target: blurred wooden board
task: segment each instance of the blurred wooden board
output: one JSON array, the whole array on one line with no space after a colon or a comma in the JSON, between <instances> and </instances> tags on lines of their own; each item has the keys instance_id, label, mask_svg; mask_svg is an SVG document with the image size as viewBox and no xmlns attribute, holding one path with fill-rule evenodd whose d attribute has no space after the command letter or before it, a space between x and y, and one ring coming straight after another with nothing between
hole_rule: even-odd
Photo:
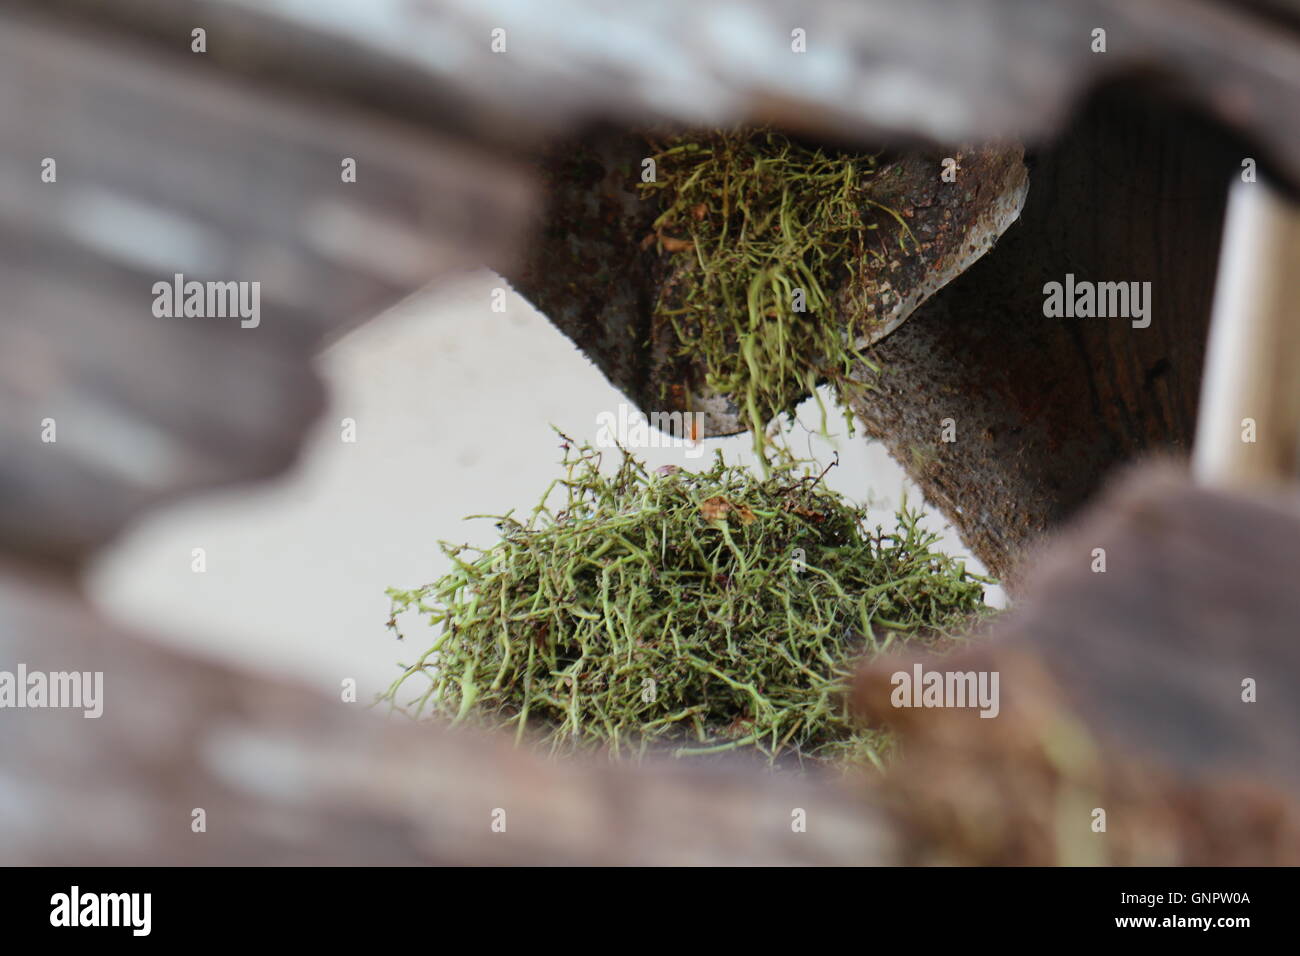
<instances>
[{"instance_id":1,"label":"blurred wooden board","mask_svg":"<svg viewBox=\"0 0 1300 956\"><path fill-rule=\"evenodd\" d=\"M367 712L365 704L199 660L112 627L83 605L69 584L0 561L0 670L12 671L19 660L32 672L103 672L102 716L88 720L79 709L6 709L0 722L0 865L618 865L843 865L890 862L892 841L880 818L858 795L820 782L780 777L755 768L653 761L637 768L573 760L558 763L515 749L510 738L464 733ZM192 831L194 809L205 810L205 833ZM807 831L792 828L796 808L807 814ZM505 832L492 828L502 810Z\"/></svg>"},{"instance_id":2,"label":"blurred wooden board","mask_svg":"<svg viewBox=\"0 0 1300 956\"><path fill-rule=\"evenodd\" d=\"M205 485L270 475L287 466L324 399L309 364L319 346L442 274L513 256L532 207L529 175L523 168L432 132L226 75L194 56L0 13L0 370L0 539L8 547L62 560L84 554L154 500ZM244 329L237 318L156 318L152 286L179 273L187 280L260 282L260 325ZM343 159L356 160L356 182L343 182ZM42 182L42 163L56 160L56 182ZM45 419L55 420L57 442L41 441Z\"/></svg>"},{"instance_id":3,"label":"blurred wooden board","mask_svg":"<svg viewBox=\"0 0 1300 956\"><path fill-rule=\"evenodd\" d=\"M996 619L982 638L948 657L925 659L925 669L1000 673L1000 714L989 720L972 709L893 708L891 675L911 667L916 659L876 660L863 671L858 696L866 714L903 732L906 757L890 776L891 802L913 830L913 858L1016 863L1109 862L1228 864L1300 863L1300 610L1295 574L1300 565L1300 494L1266 497L1232 495L1196 488L1173 470L1156 469L1131 475L1033 560L1020 605ZM1094 835L1089 828L1094 807L1108 811L1108 831ZM1105 572L1097 572L1098 550L1104 550ZM1254 701L1247 701L1246 680L1253 681Z\"/></svg>"},{"instance_id":4,"label":"blurred wooden board","mask_svg":"<svg viewBox=\"0 0 1300 956\"><path fill-rule=\"evenodd\" d=\"M713 126L749 121L863 142L897 135L958 144L998 137L1037 141L1051 136L1087 91L1102 83L1157 78L1253 139L1293 185L1300 184L1300 124L1293 107L1300 95L1300 16L1291 0L982 0L751 0L742 3L665 0L644 4L602 0L555 0L541 5L504 0L326 0L198 0L180 5L168 0L25 0L45 10L67 9L183 49L194 25L210 29L210 57L233 69L308 84L387 111L430 118L440 126L515 147L600 118L628 127L659 119ZM805 30L806 53L791 53L793 29ZM1093 29L1106 30L1106 53L1093 53ZM495 30L505 30L506 52L494 53L490 44Z\"/></svg>"}]
</instances>

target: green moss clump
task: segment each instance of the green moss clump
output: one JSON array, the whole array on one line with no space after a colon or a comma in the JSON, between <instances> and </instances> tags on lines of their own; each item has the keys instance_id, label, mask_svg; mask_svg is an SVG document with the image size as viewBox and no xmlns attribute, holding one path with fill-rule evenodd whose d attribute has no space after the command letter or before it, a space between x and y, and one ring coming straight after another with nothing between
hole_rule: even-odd
<instances>
[{"instance_id":1,"label":"green moss clump","mask_svg":"<svg viewBox=\"0 0 1300 956\"><path fill-rule=\"evenodd\" d=\"M640 756L652 744L669 744L679 756L749 748L774 761L880 764L889 742L882 733L857 727L847 712L845 686L859 658L903 640L939 641L984 610L982 580L931 548L937 537L919 528L916 514L904 508L893 531L867 530L863 513L787 459L762 478L721 460L699 473L670 468L651 474L626 450L614 474L601 474L601 453L565 440L564 477L553 483L526 523L500 517L501 541L485 551L444 545L454 570L435 583L412 591L390 589L394 616L413 609L441 629L432 648L404 671L385 696L391 705L415 716L430 713L531 737L554 752L604 748L613 756ZM551 497L563 497L559 511L546 506Z\"/></svg>"},{"instance_id":2,"label":"green moss clump","mask_svg":"<svg viewBox=\"0 0 1300 956\"><path fill-rule=\"evenodd\" d=\"M765 425L778 414L788 412L823 379L841 391L859 386L851 376L857 362L876 368L855 346L867 335L870 310L853 299L859 271L884 265L890 245L876 233L882 218L892 218L898 227L897 243L904 249L916 240L899 214L871 198L869 191L877 157L809 148L768 129L687 134L653 142L657 181L641 185L643 197L657 199L663 210L653 225L660 249L671 257L674 270L655 304L656 322L671 322L681 355L702 360L710 390L733 399L748 422L758 453L765 454ZM839 288L847 291L842 313L833 315L830 298Z\"/></svg>"}]
</instances>

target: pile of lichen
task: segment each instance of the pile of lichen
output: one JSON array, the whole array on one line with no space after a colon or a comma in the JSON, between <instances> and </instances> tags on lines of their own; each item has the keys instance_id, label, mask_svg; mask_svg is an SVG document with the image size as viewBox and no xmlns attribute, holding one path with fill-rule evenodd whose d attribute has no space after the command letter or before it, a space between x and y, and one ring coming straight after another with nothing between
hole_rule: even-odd
<instances>
[{"instance_id":1,"label":"pile of lichen","mask_svg":"<svg viewBox=\"0 0 1300 956\"><path fill-rule=\"evenodd\" d=\"M857 726L847 711L846 683L860 658L906 639L939 640L983 610L981 580L931 547L937 537L919 528L916 514L903 509L893 531L867 530L863 513L787 460L761 478L721 460L699 474L669 467L653 474L625 450L614 474L602 474L599 451L565 443L565 477L554 483L526 523L500 517L501 541L485 551L444 545L454 569L438 582L409 592L390 588L394 616L414 609L440 630L433 647L405 670L386 695L392 705L416 716L431 713L513 732L557 752L602 747L615 756L640 755L650 744L667 744L680 756L751 747L772 761L880 763L889 743L882 734ZM563 499L558 511L546 506L552 497Z\"/></svg>"},{"instance_id":2,"label":"pile of lichen","mask_svg":"<svg viewBox=\"0 0 1300 956\"><path fill-rule=\"evenodd\" d=\"M825 379L841 391L858 387L852 375L857 362L876 368L855 346L870 331L863 325L870 313L852 294L863 287L859 273L883 265L894 240L905 250L915 239L898 213L871 198L870 187L877 161L876 156L823 150L799 144L769 129L684 134L652 142L655 181L641 184L643 198L655 198L662 210L653 227L659 249L671 257L673 270L655 305L656 321L671 323L681 354L703 362L710 390L730 397L742 411L761 454L766 424ZM876 230L890 218L897 227L897 239L886 242ZM831 296L842 288L845 298L837 315L831 311Z\"/></svg>"}]
</instances>

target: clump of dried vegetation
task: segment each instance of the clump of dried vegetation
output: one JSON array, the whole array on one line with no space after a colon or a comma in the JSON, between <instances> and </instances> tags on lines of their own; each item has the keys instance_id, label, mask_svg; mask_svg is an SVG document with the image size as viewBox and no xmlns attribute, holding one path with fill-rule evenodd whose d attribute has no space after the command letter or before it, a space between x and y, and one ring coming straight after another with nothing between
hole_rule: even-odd
<instances>
[{"instance_id":1,"label":"clump of dried vegetation","mask_svg":"<svg viewBox=\"0 0 1300 956\"><path fill-rule=\"evenodd\" d=\"M439 631L431 647L394 682L385 699L412 716L433 715L501 730L555 753L600 749L616 757L638 756L661 745L682 757L748 749L774 764L880 765L891 745L883 732L859 726L848 713L845 687L858 660L904 641L942 642L984 611L982 579L933 548L937 536L922 530L916 513L903 508L893 529L867 528L866 515L793 459L782 459L763 477L717 458L709 469L695 472L670 467L652 473L626 450L613 470L601 468L602 452L564 440L563 472L525 521L498 515L499 542L483 550L443 544L453 568L443 579L413 590L391 589L394 629L400 616L414 611Z\"/></svg>"},{"instance_id":2,"label":"clump of dried vegetation","mask_svg":"<svg viewBox=\"0 0 1300 956\"><path fill-rule=\"evenodd\" d=\"M743 412L759 454L767 454L765 425L825 380L839 392L863 387L854 376L855 367L878 368L857 347L869 331L865 324L871 310L852 301L831 303L835 291L866 288L858 273L885 265L885 251L874 235L885 218L898 224L897 241L904 251L915 239L899 213L872 198L872 179L877 170L877 156L809 147L766 128L684 133L652 140L655 181L641 184L642 196L660 203L653 231L661 250L672 258L673 272L655 303L654 321L671 324L681 354L702 360L710 390L730 397Z\"/></svg>"}]
</instances>

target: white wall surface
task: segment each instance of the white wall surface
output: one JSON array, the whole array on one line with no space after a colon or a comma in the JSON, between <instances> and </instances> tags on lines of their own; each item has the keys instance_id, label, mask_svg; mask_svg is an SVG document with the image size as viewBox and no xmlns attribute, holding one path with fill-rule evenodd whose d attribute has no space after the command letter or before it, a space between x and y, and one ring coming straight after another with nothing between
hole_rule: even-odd
<instances>
[{"instance_id":1,"label":"white wall surface","mask_svg":"<svg viewBox=\"0 0 1300 956\"><path fill-rule=\"evenodd\" d=\"M615 411L624 399L577 349L524 301L510 292L504 314L490 310L491 291L505 282L484 270L418 295L331 346L321 358L321 369L333 392L332 407L313 434L298 469L274 483L196 498L148 517L101 559L89 576L93 599L119 620L193 650L338 689L343 678L357 679L361 700L369 700L398 674L397 661L415 657L433 634L407 617L408 641L400 645L385 626L389 607L385 587L412 587L435 580L447 567L438 539L487 545L497 537L491 520L464 521L466 515L530 509L557 471L560 454L552 423L575 439L595 441L599 411ZM915 506L922 498L881 446L843 436L844 424L836 409L830 408L831 445L815 435L820 414L811 400L802 407L794 446L827 463L838 447L841 464L826 477L830 485L860 502L869 501L887 528L904 492ZM637 450L653 466L671 463L694 469L710 462L716 446L731 460L753 461L749 435L706 441L704 456L691 459L680 447ZM356 419L357 442L342 442L340 420ZM950 528L942 546L951 554L968 554ZM206 549L207 571L191 571L191 551ZM929 527L944 530L942 517L930 511ZM990 589L989 601L1001 604L1000 590ZM968 566L982 573L984 567L968 556Z\"/></svg>"}]
</instances>

